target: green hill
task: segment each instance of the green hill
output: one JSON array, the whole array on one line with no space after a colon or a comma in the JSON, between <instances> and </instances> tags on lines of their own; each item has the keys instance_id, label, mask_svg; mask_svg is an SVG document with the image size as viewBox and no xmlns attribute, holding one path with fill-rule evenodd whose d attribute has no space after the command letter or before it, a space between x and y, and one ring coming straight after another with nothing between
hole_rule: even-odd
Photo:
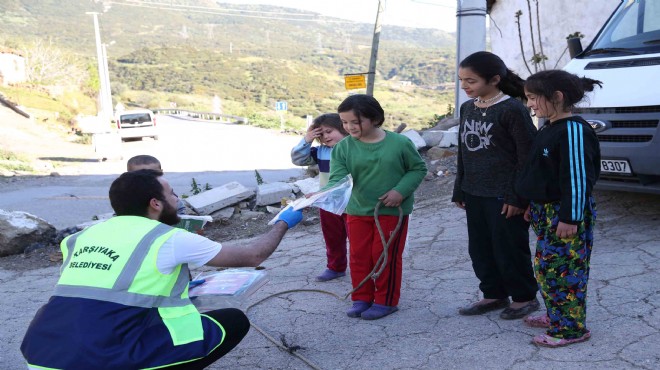
<instances>
[{"instance_id":1,"label":"green hill","mask_svg":"<svg viewBox=\"0 0 660 370\"><path fill-rule=\"evenodd\" d=\"M0 6L0 42L13 48L39 38L93 63L96 53L92 16L84 13L98 11L102 41L108 45L109 67L114 100L127 104L157 107L175 103L197 109L209 109L208 101L216 94L223 99L225 111L232 109L232 114L259 115L267 121L276 100L289 101L289 120L296 121L302 116L333 110L348 93L343 87L343 74L368 72L373 25L347 22L286 8L263 6L241 6L198 0L96 2L91 0L4 0ZM453 91L443 91L455 79L455 35L436 30L383 26L380 38L375 95L390 112L389 119L416 125L426 124L435 114L442 114L453 99ZM273 14L278 12L299 13L305 15L270 16L254 18L257 14Z\"/></svg>"}]
</instances>

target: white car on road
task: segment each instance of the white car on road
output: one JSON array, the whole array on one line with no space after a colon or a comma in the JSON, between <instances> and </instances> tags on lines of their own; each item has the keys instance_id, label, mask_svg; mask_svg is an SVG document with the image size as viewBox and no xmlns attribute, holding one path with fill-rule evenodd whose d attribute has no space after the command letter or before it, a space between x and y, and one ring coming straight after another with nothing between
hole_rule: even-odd
<instances>
[{"instance_id":1,"label":"white car on road","mask_svg":"<svg viewBox=\"0 0 660 370\"><path fill-rule=\"evenodd\" d=\"M152 111L144 109L137 109L135 110L127 110L116 113L116 117L117 127L122 140L123 141L127 139L136 138L151 137L155 140L158 140L158 131L156 125L156 120Z\"/></svg>"}]
</instances>

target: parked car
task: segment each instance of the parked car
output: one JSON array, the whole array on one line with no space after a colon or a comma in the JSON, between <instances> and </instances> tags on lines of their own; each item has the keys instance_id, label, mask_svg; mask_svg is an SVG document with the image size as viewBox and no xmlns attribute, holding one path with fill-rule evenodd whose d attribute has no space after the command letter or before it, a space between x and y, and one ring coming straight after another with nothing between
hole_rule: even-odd
<instances>
[{"instance_id":1,"label":"parked car","mask_svg":"<svg viewBox=\"0 0 660 370\"><path fill-rule=\"evenodd\" d=\"M149 137L158 140L158 131L156 125L156 119L152 111L144 109L138 109L134 110L128 110L117 112L116 124L122 140L123 142L127 139Z\"/></svg>"}]
</instances>

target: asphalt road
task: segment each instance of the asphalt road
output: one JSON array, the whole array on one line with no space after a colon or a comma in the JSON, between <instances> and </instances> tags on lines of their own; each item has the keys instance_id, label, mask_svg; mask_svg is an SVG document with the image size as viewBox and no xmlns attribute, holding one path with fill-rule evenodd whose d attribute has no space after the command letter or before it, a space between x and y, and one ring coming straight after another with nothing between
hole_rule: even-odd
<instances>
[{"instance_id":1,"label":"asphalt road","mask_svg":"<svg viewBox=\"0 0 660 370\"><path fill-rule=\"evenodd\" d=\"M585 370L660 369L660 291L657 283L660 279L660 196L610 192L597 192L598 214L589 278L587 324L593 335L589 341L562 348L538 348L530 342L534 335L542 334L543 329L526 327L520 320L501 320L497 311L483 315L468 317L458 315L457 310L479 299L478 281L474 275L468 253L465 212L453 205L449 196L433 197L417 202L409 226L409 239L403 257L403 279L398 313L373 321L348 318L344 312L351 303L341 299L351 288L349 276L327 282L316 282L313 278L325 268L326 257L319 224L298 226L290 230L275 253L263 264L269 281L250 297L209 304L209 309L232 305L245 310L253 326L243 341L233 350L208 369L259 369L268 370L345 369L350 370L377 369L436 370L440 369ZM48 300L59 275L59 266L26 270L13 270L10 263L0 266L0 293L4 297L0 310L0 369L25 369L25 363L19 350L25 331L40 306ZM214 269L205 267L193 271L193 275ZM535 238L530 232L530 249L534 249Z\"/></svg>"},{"instance_id":2,"label":"asphalt road","mask_svg":"<svg viewBox=\"0 0 660 370\"><path fill-rule=\"evenodd\" d=\"M236 181L246 186L256 186L255 169L266 182L285 181L292 177L300 177L304 170L291 164L290 150L301 138L249 126L199 121L192 121L166 116L158 116L159 140L146 139L121 143L94 151L90 144L88 161L79 161L76 167L65 169L61 177L43 177L21 181L19 185L0 185L0 209L11 211L25 211L41 217L59 229L68 227L91 220L94 215L112 212L107 196L109 185L118 175L126 170L126 160L134 155L143 154L153 155L160 160L166 177L178 194L190 194L192 178L203 187L207 183L213 187ZM97 160L109 154L113 154L104 161Z\"/></svg>"}]
</instances>

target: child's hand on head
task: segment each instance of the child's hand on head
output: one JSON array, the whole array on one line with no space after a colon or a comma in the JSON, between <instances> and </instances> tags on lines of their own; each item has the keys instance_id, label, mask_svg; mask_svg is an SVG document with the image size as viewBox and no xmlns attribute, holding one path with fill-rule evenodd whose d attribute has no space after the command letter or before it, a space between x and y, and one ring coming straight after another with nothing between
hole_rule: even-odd
<instances>
[{"instance_id":1,"label":"child's hand on head","mask_svg":"<svg viewBox=\"0 0 660 370\"><path fill-rule=\"evenodd\" d=\"M382 202L382 204L388 207L399 207L403 200L403 196L398 192L395 190L390 190L378 199Z\"/></svg>"},{"instance_id":2,"label":"child's hand on head","mask_svg":"<svg viewBox=\"0 0 660 370\"><path fill-rule=\"evenodd\" d=\"M312 128L312 126L310 126L307 131L304 138L307 143L311 143L314 139L320 137L322 134L322 128L318 127L319 128Z\"/></svg>"}]
</instances>

